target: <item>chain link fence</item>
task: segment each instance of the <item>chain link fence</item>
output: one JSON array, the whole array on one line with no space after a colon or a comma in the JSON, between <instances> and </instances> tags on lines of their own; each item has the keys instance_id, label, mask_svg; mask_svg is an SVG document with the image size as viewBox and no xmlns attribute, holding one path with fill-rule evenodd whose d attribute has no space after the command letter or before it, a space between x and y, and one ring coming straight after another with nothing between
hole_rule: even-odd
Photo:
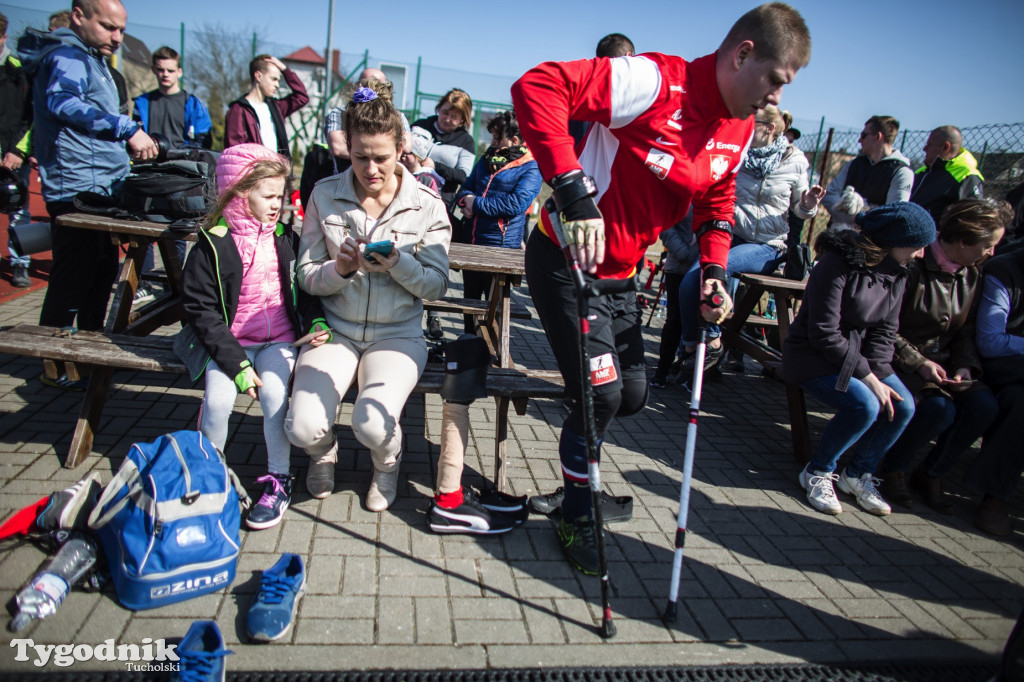
<instances>
[{"instance_id":1,"label":"chain link fence","mask_svg":"<svg viewBox=\"0 0 1024 682\"><path fill-rule=\"evenodd\" d=\"M314 46L293 45L266 40L259 30L223 26L211 23L160 27L134 23L129 15L127 36L115 64L125 77L131 97L155 88L157 83L149 70L151 52L163 45L170 46L181 55L184 74L182 86L200 96L209 106L214 124L214 146L219 147L223 139L223 117L229 103L249 90L248 63L255 55L266 53L281 58L301 52L312 60L290 65L303 78L311 103L288 119L289 136L295 160L299 161L311 144L322 140L324 109L340 105L347 85L366 67L381 68L395 84L395 104L413 121L433 114L438 100L454 86L466 91L474 100L474 113L470 128L478 151L487 146L486 122L497 112L511 107L509 90L516 77L445 68L391 58L383 53L335 51L333 76L325 91L325 72L329 66L323 60L322 38L318 36ZM14 51L19 36L29 27L46 31L50 12L0 3L0 10L8 19L9 46Z\"/></svg>"},{"instance_id":2,"label":"chain link fence","mask_svg":"<svg viewBox=\"0 0 1024 682\"><path fill-rule=\"evenodd\" d=\"M985 180L985 196L1003 200L1009 191L1024 181L1024 122L1020 123L994 124L961 128L964 147L972 153ZM822 170L828 138L828 130L821 126L821 133L804 133L794 145L805 153L812 168L812 183L817 182L826 187L838 174L843 167L860 152L859 131L833 130L826 167ZM906 156L915 170L924 163L923 149L931 130L905 130L898 134L894 147ZM808 238L813 242L813 237L826 227L828 220L827 211L819 211Z\"/></svg>"}]
</instances>

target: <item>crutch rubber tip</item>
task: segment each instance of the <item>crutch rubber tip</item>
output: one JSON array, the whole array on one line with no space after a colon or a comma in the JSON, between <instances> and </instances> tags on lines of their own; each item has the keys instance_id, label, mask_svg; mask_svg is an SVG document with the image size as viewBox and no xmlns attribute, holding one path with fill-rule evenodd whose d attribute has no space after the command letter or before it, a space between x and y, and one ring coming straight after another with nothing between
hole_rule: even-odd
<instances>
[{"instance_id":1,"label":"crutch rubber tip","mask_svg":"<svg viewBox=\"0 0 1024 682\"><path fill-rule=\"evenodd\" d=\"M673 623L677 620L678 607L677 603L669 601L667 605L663 616L663 620L668 623Z\"/></svg>"},{"instance_id":2,"label":"crutch rubber tip","mask_svg":"<svg viewBox=\"0 0 1024 682\"><path fill-rule=\"evenodd\" d=\"M605 639L610 639L616 636L617 631L613 622L609 619L604 619L600 631L600 636Z\"/></svg>"}]
</instances>

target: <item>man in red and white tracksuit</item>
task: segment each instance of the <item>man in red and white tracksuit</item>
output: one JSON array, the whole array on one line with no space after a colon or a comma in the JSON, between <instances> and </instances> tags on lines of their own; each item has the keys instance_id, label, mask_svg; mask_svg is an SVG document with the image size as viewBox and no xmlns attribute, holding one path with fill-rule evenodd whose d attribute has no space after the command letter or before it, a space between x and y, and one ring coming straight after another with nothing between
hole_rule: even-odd
<instances>
[{"instance_id":1,"label":"man in red and white tracksuit","mask_svg":"<svg viewBox=\"0 0 1024 682\"><path fill-rule=\"evenodd\" d=\"M732 307L723 285L733 223L734 177L751 138L756 110L779 101L782 89L809 60L811 38L801 16L789 6L775 2L751 10L736 23L716 53L688 62L679 57L652 53L638 56L544 63L530 70L512 86L512 98L523 136L551 188L557 216L545 210L527 245L526 266L529 288L574 406L564 423L559 446L564 482L559 540L569 562L584 573L598 574L598 562L589 491L579 369L579 335L573 279L560 245L564 244L589 278L627 279L662 230L684 218L692 203L701 256L703 299L717 292L726 302L720 307L702 306L704 318L720 323ZM647 383L639 312L634 292L595 297L590 304L590 371L598 440L615 417L638 413L646 403ZM566 128L569 119L595 122L577 151Z\"/></svg>"}]
</instances>

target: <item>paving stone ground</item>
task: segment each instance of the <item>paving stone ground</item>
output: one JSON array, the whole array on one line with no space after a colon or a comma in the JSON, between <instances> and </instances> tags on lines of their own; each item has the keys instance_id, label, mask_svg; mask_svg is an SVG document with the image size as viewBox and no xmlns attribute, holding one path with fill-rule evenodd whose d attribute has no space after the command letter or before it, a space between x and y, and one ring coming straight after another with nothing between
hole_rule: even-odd
<instances>
[{"instance_id":1,"label":"paving stone ground","mask_svg":"<svg viewBox=\"0 0 1024 682\"><path fill-rule=\"evenodd\" d=\"M975 501L951 479L955 514L943 517L925 508L880 519L863 512L847 497L840 517L825 516L810 510L797 483L782 384L766 378L748 358L745 371L705 384L677 624L666 626L660 618L668 593L689 396L672 389L653 391L646 411L615 424L604 443L602 473L608 492L635 497L633 521L609 527L608 542L617 638L604 642L594 632L600 618L598 581L572 571L561 557L549 519L534 517L508 536L433 536L425 524L439 446L441 403L436 395L412 397L401 422L406 435L400 494L393 508L380 515L364 510L371 462L349 430L350 406L342 406L336 428L341 444L335 493L323 502L307 497L301 484L283 523L274 529L243 533L237 577L229 590L156 610L133 613L119 606L111 593L72 592L56 614L16 635L5 630L0 643L0 673L40 669L16 658L11 639L28 636L37 644L141 643L144 638L177 640L195 619L216 619L234 655L228 659L231 670L445 669L810 662L829 664L907 660L994 662L1024 604L1024 506L1019 492L1013 503L1015 533L1005 540L984 536L971 525ZM171 375L117 372L92 455L75 471L62 468L81 396L41 386L37 361L0 354L0 518L96 470L108 480L133 442L195 426L202 389ZM561 401L532 401L526 416L511 416L509 481L515 494L548 492L561 483L557 455L558 428L565 415ZM292 630L282 642L261 646L244 643L244 617L264 570L283 552L299 552L307 563L308 587ZM226 456L251 492L266 468L259 408L244 396L235 404ZM32 544L6 541L0 545L0 595L7 604L47 558ZM465 482L473 484L492 473L493 403L474 403ZM555 368L537 320L514 322L513 357L523 367ZM43 290L0 305L0 325L37 321ZM813 401L809 420L815 438L830 414ZM656 360L658 319L645 334L650 362ZM461 318L442 318L449 339L461 331ZM115 663L75 662L76 669L119 669ZM296 450L292 461L300 482L305 474L304 455ZM524 286L515 299L530 304Z\"/></svg>"}]
</instances>

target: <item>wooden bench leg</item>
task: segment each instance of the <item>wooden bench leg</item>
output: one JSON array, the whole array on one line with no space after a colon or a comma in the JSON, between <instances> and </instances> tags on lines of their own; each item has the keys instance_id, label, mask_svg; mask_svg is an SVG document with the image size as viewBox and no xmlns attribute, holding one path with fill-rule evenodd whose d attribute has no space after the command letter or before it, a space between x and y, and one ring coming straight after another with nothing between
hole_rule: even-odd
<instances>
[{"instance_id":1,"label":"wooden bench leg","mask_svg":"<svg viewBox=\"0 0 1024 682\"><path fill-rule=\"evenodd\" d=\"M804 392L798 385L787 382L786 387L794 456L800 464L806 464L810 459L809 429L808 425Z\"/></svg>"},{"instance_id":2,"label":"wooden bench leg","mask_svg":"<svg viewBox=\"0 0 1024 682\"><path fill-rule=\"evenodd\" d=\"M94 366L84 397L69 451L63 467L71 469L77 468L91 452L95 433L98 428L99 422L113 370L108 368Z\"/></svg>"},{"instance_id":3,"label":"wooden bench leg","mask_svg":"<svg viewBox=\"0 0 1024 682\"><path fill-rule=\"evenodd\" d=\"M494 483L499 491L506 492L507 486L507 473L506 442L508 431L508 413L510 398L501 396L495 397L497 411L495 434L495 464Z\"/></svg>"}]
</instances>

